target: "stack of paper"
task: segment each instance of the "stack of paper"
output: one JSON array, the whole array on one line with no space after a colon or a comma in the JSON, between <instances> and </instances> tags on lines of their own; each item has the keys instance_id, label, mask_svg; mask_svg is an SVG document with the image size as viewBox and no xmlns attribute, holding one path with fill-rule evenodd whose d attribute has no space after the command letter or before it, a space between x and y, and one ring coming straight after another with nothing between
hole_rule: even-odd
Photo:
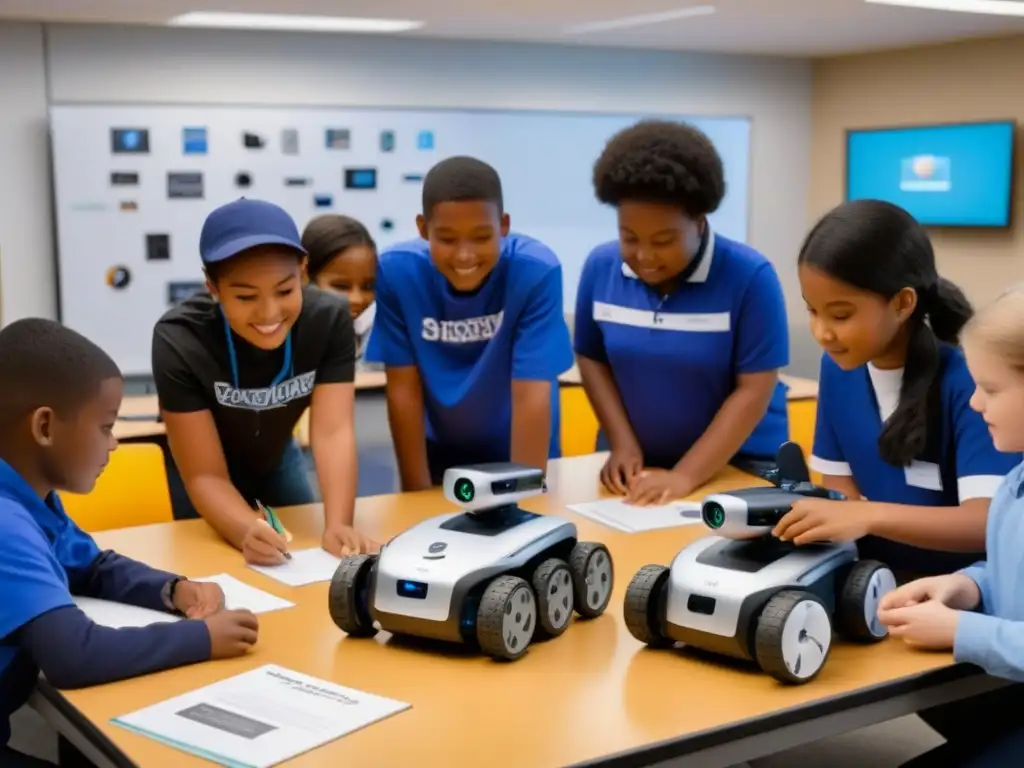
<instances>
[{"instance_id":1,"label":"stack of paper","mask_svg":"<svg viewBox=\"0 0 1024 768\"><path fill-rule=\"evenodd\" d=\"M697 502L679 501L663 505L641 506L630 505L620 498L611 498L598 501L567 506L570 510L601 524L626 533L633 533L688 525L701 522L700 512L701 504Z\"/></svg>"},{"instance_id":2,"label":"stack of paper","mask_svg":"<svg viewBox=\"0 0 1024 768\"><path fill-rule=\"evenodd\" d=\"M112 720L115 724L173 747L219 764L244 768L269 768L411 707L411 705L340 686L273 665L267 665Z\"/></svg>"},{"instance_id":3,"label":"stack of paper","mask_svg":"<svg viewBox=\"0 0 1024 768\"><path fill-rule=\"evenodd\" d=\"M142 627L153 623L178 621L180 617L176 615L120 603L88 597L75 597L73 602L97 624L113 628L132 627ZM225 594L225 608L231 610L246 609L256 613L263 613L293 607L294 603L248 585L227 574L217 574L209 577L195 579L195 581L213 582L220 585Z\"/></svg>"},{"instance_id":4,"label":"stack of paper","mask_svg":"<svg viewBox=\"0 0 1024 768\"><path fill-rule=\"evenodd\" d=\"M313 548L291 552L292 558L279 565L267 566L251 565L250 567L259 572L290 586L296 587L323 581L331 581L340 563L340 559L332 555L321 548Z\"/></svg>"}]
</instances>

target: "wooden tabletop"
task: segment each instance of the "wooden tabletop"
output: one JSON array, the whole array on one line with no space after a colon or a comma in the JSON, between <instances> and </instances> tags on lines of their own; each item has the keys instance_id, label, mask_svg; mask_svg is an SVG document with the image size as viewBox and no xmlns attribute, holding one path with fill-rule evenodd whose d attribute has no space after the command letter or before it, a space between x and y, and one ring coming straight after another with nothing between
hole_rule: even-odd
<instances>
[{"instance_id":1,"label":"wooden tabletop","mask_svg":"<svg viewBox=\"0 0 1024 768\"><path fill-rule=\"evenodd\" d=\"M633 574L646 563L667 564L681 547L705 531L696 526L639 534L619 533L572 514L563 505L596 499L600 494L597 476L605 454L552 461L548 494L522 504L533 511L566 515L577 523L581 540L602 540L614 555L615 596L604 616L591 621L575 620L563 637L535 646L518 662L508 663L394 639L382 632L374 640L348 639L328 617L326 582L292 589L245 567L239 554L220 541L202 521L188 521L97 534L99 545L194 578L224 572L297 603L295 608L260 615L260 642L246 658L202 664L96 688L64 692L67 699L138 765L204 766L209 764L112 725L110 719L270 662L346 686L413 704L411 709L289 762L296 767L353 765L394 766L415 763L422 768L464 765L513 766L561 766L575 763L849 693L951 665L951 655L914 652L895 639L864 648L837 641L821 676L806 686L788 687L760 672L739 667L723 659L700 660L678 650L645 650L625 629L621 606L625 589ZM383 541L421 519L453 509L437 491L358 499L356 521L362 531ZM281 511L298 548L317 545L321 522L318 506ZM699 494L760 484L730 468Z\"/></svg>"}]
</instances>

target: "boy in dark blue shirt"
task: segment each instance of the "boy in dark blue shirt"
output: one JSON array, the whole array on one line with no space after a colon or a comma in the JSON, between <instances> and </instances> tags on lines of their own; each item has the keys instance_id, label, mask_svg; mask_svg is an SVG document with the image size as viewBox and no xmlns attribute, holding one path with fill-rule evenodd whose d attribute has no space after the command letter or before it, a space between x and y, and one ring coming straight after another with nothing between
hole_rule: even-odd
<instances>
[{"instance_id":1,"label":"boy in dark blue shirt","mask_svg":"<svg viewBox=\"0 0 1024 768\"><path fill-rule=\"evenodd\" d=\"M123 393L123 379L115 363L102 350L77 333L52 321L26 318L0 330L0 541L0 759L2 766L40 764L8 747L10 715L27 701L40 671L57 688L85 687L211 659L242 655L257 639L257 619L248 611L223 611L224 595L217 584L196 582L152 568L110 551L104 551L65 515L56 490L88 494L117 444L112 432ZM74 603L73 595L89 596L186 616L185 620L134 628L113 629L94 624Z\"/></svg>"},{"instance_id":2,"label":"boy in dark blue shirt","mask_svg":"<svg viewBox=\"0 0 1024 768\"><path fill-rule=\"evenodd\" d=\"M403 490L420 490L440 483L446 469L460 464L511 461L545 469L548 459L560 456L558 376L572 367L573 357L569 331L564 319L562 269L556 255L539 240L509 232L510 218L504 210L500 178L492 166L470 157L451 157L434 166L423 181L423 212L416 220L422 239L394 245L381 254L377 274L375 319L365 358L386 365L388 410Z\"/></svg>"}]
</instances>

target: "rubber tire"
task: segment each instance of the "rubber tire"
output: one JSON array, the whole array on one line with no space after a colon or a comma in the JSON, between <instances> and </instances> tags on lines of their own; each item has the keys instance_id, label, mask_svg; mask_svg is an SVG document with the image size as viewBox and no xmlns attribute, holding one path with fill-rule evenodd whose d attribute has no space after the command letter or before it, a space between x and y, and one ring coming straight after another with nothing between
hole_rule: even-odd
<instances>
[{"instance_id":1,"label":"rubber tire","mask_svg":"<svg viewBox=\"0 0 1024 768\"><path fill-rule=\"evenodd\" d=\"M373 622L366 605L361 598L371 572L377 561L377 555L357 554L343 558L336 570L331 582L328 595L329 611L332 619L336 625L349 636L366 638L375 636L378 631Z\"/></svg>"},{"instance_id":2,"label":"rubber tire","mask_svg":"<svg viewBox=\"0 0 1024 768\"><path fill-rule=\"evenodd\" d=\"M488 584L481 597L477 612L476 625L476 638L481 651L485 654L499 660L514 661L521 658L527 651L531 641L524 643L521 647L509 648L503 633L503 621L507 606L519 590L524 589L528 590L533 594L529 583L516 576L504 575L496 578ZM536 632L536 613L532 625ZM536 611L537 602L535 595L533 603Z\"/></svg>"},{"instance_id":3,"label":"rubber tire","mask_svg":"<svg viewBox=\"0 0 1024 768\"><path fill-rule=\"evenodd\" d=\"M574 588L574 608L577 614L583 618L595 618L603 614L610 602L614 586L614 563L609 551L603 544L591 542L578 542L572 550L569 561L569 566L573 576ZM601 555L607 559L609 567L609 583L606 597L598 607L589 606L587 599L589 588L587 581L587 568L590 563L591 559Z\"/></svg>"},{"instance_id":4,"label":"rubber tire","mask_svg":"<svg viewBox=\"0 0 1024 768\"><path fill-rule=\"evenodd\" d=\"M623 608L624 622L632 636L649 647L656 648L666 648L674 645L674 641L663 634L661 630L663 615L665 610L670 569L661 565L649 564L641 568L635 575L627 587Z\"/></svg>"},{"instance_id":5,"label":"rubber tire","mask_svg":"<svg viewBox=\"0 0 1024 768\"><path fill-rule=\"evenodd\" d=\"M848 571L837 597L836 619L837 631L845 639L853 642L876 643L885 639L888 635L888 631L879 637L872 632L865 619L865 602L868 596L866 592L872 577L879 569L890 570L885 564L874 560L860 560L852 565Z\"/></svg>"},{"instance_id":6,"label":"rubber tire","mask_svg":"<svg viewBox=\"0 0 1024 768\"><path fill-rule=\"evenodd\" d=\"M815 595L801 590L784 590L774 595L767 603L758 618L755 634L755 652L756 660L763 671L781 682L792 685L800 685L808 683L816 678L827 662L832 648L831 637L829 648L817 670L809 677L798 677L791 672L785 662L782 646L782 635L786 621L796 606L805 601L813 601L822 606L828 616L824 603Z\"/></svg>"},{"instance_id":7,"label":"rubber tire","mask_svg":"<svg viewBox=\"0 0 1024 768\"><path fill-rule=\"evenodd\" d=\"M564 633L570 624L574 608L575 587L573 583L572 572L567 563L557 558L549 558L541 563L534 571L531 581L537 604L537 620L533 638L534 642L555 638ZM568 604L561 606L565 619L561 627L554 627L549 620L549 600L551 593L551 583L554 578L567 578L570 585Z\"/></svg>"}]
</instances>

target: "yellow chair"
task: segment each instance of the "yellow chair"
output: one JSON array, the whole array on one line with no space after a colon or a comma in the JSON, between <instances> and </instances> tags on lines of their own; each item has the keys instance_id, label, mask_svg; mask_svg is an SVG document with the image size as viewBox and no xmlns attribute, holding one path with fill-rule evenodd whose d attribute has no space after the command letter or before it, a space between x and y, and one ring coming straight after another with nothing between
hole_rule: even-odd
<instances>
[{"instance_id":1,"label":"yellow chair","mask_svg":"<svg viewBox=\"0 0 1024 768\"><path fill-rule=\"evenodd\" d=\"M599 429L599 423L582 386L572 385L561 385L560 390L560 413L561 425L560 432L562 457L580 456L594 453L597 436Z\"/></svg>"},{"instance_id":2,"label":"yellow chair","mask_svg":"<svg viewBox=\"0 0 1024 768\"><path fill-rule=\"evenodd\" d=\"M91 492L85 495L61 492L61 500L68 515L82 529L88 532L173 521L173 514L162 448L154 443L127 443L121 445L110 455L110 461Z\"/></svg>"}]
</instances>

